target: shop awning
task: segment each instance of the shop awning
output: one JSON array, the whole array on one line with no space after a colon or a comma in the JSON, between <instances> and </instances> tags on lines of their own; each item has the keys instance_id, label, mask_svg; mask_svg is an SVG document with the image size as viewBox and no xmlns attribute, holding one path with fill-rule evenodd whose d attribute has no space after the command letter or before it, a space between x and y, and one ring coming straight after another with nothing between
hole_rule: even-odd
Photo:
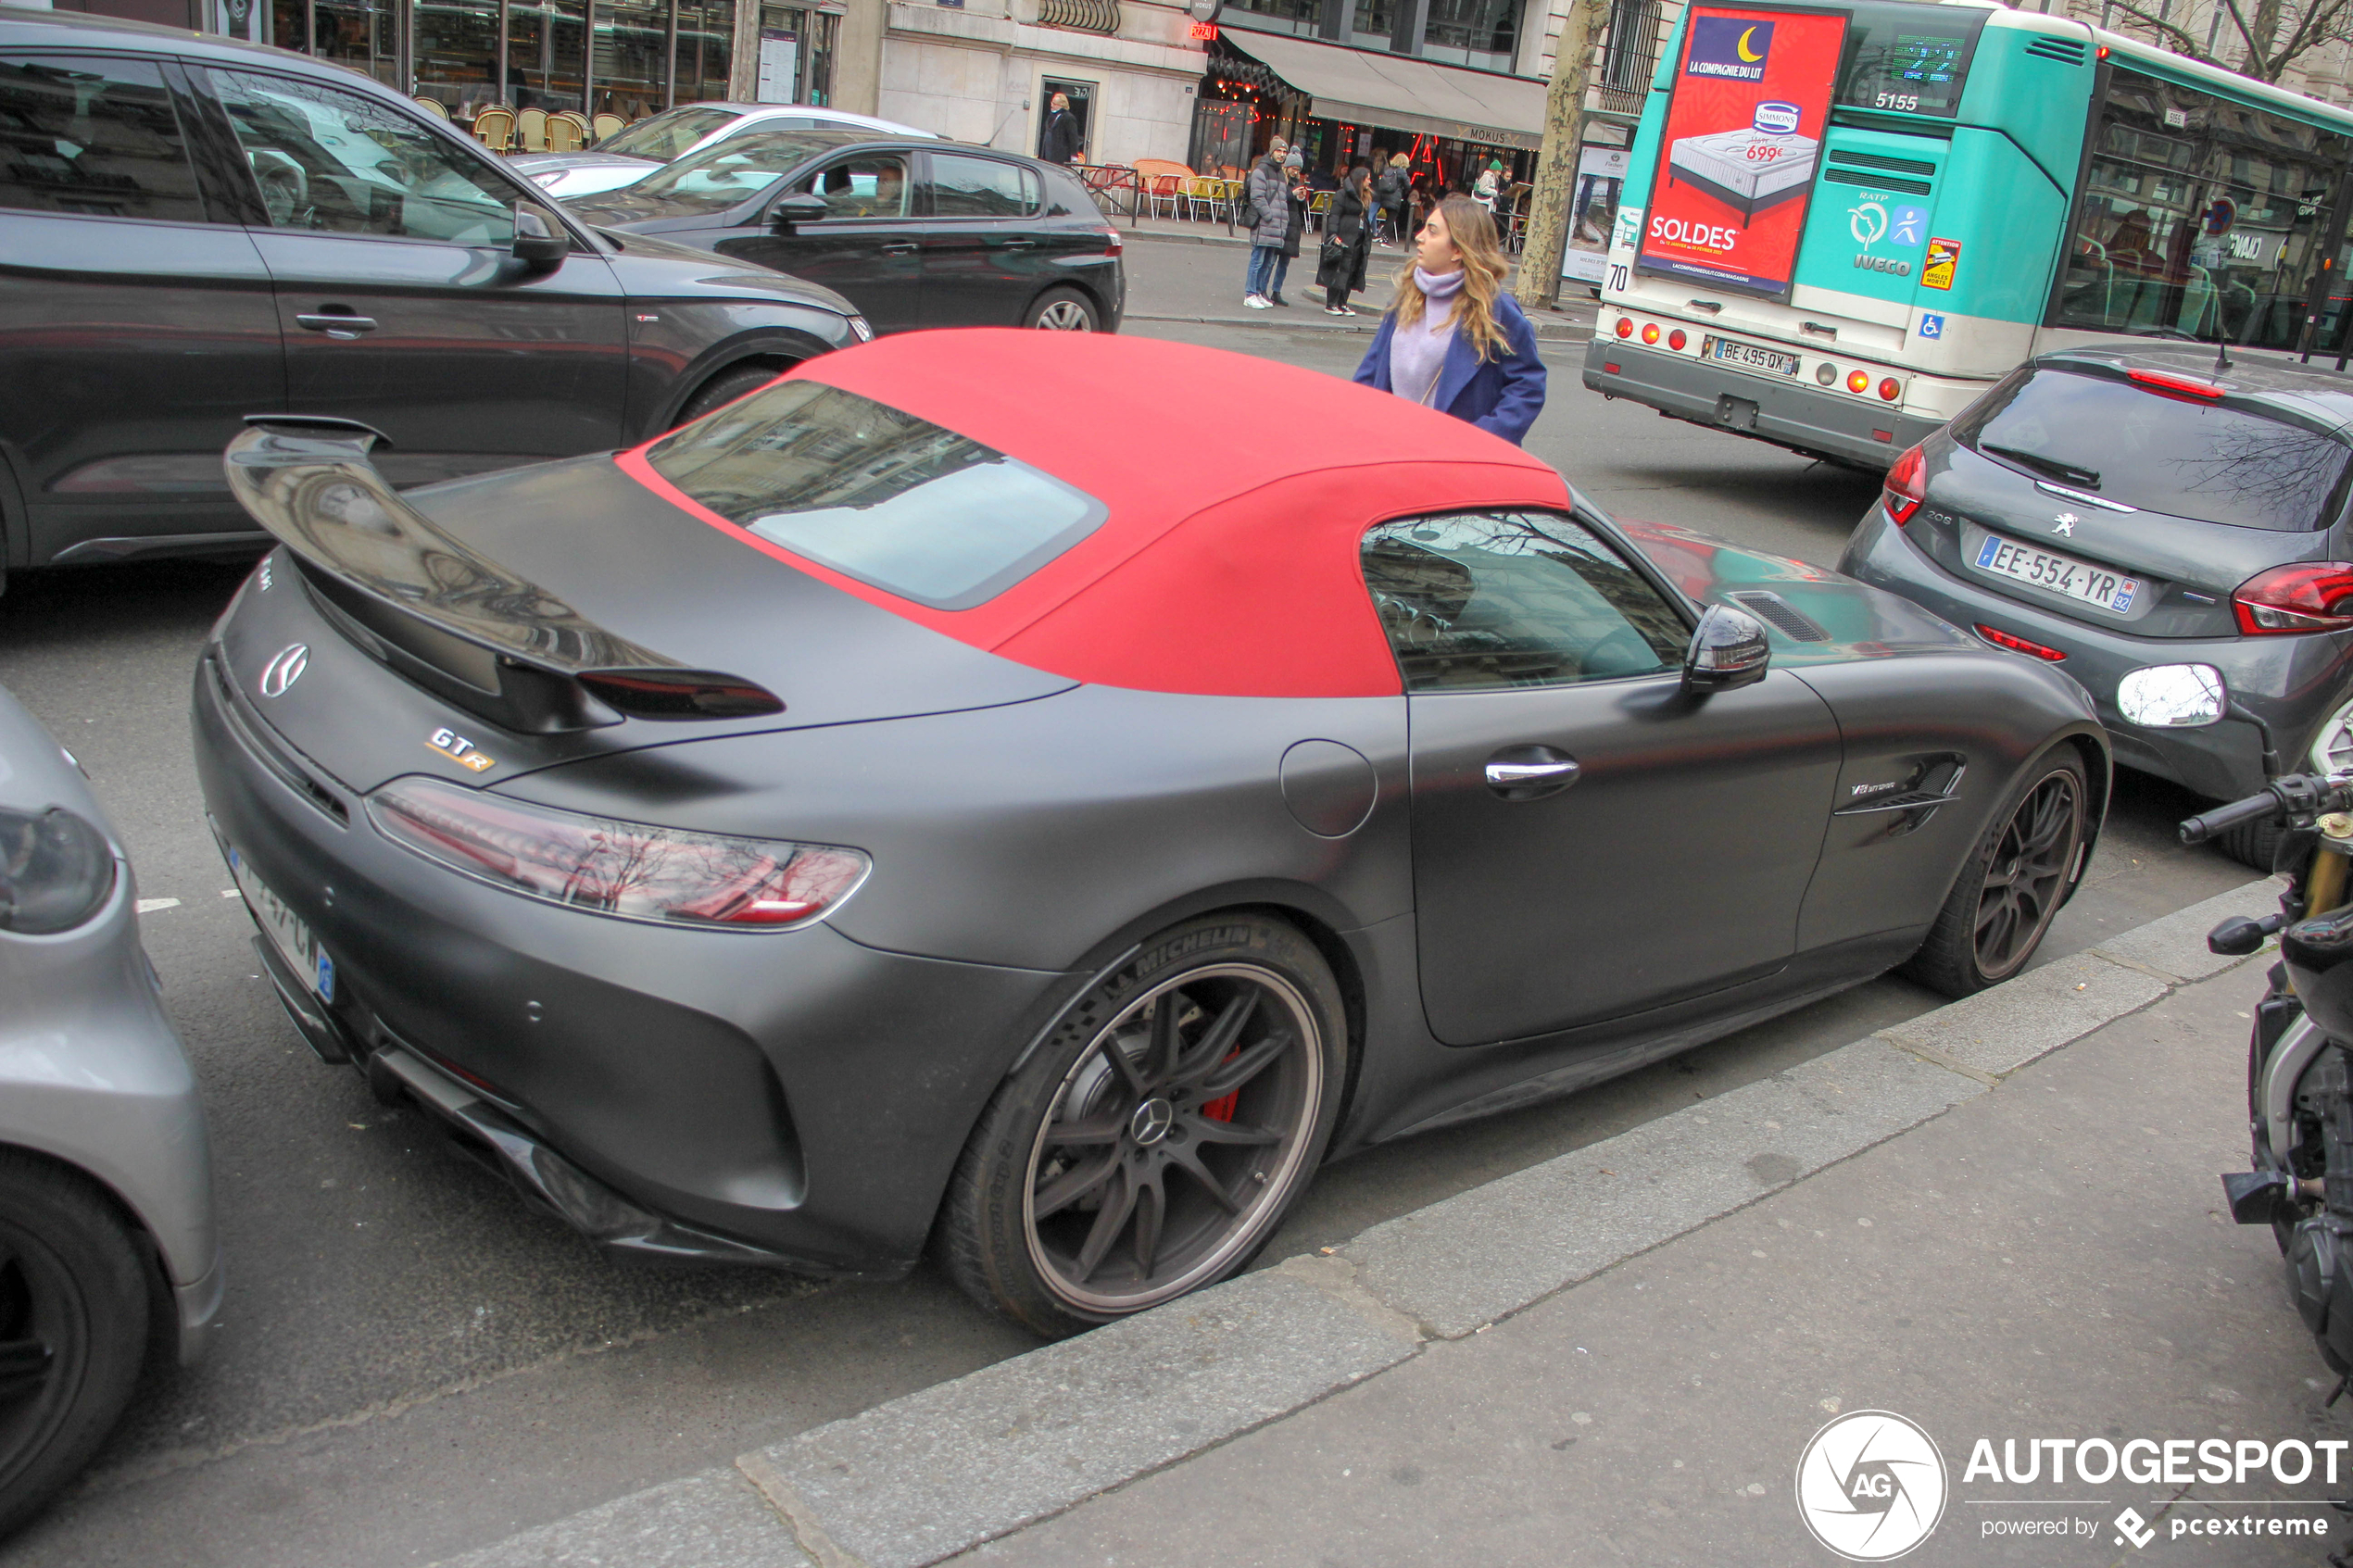
<instances>
[{"instance_id":1,"label":"shop awning","mask_svg":"<svg viewBox=\"0 0 2353 1568\"><path fill-rule=\"evenodd\" d=\"M1541 144L1547 88L1542 82L1429 62L1404 56L1355 49L1284 35L1227 28L1221 30L1221 41L1263 64L1312 101L1311 116L1368 127L1404 131L1532 150Z\"/></svg>"}]
</instances>

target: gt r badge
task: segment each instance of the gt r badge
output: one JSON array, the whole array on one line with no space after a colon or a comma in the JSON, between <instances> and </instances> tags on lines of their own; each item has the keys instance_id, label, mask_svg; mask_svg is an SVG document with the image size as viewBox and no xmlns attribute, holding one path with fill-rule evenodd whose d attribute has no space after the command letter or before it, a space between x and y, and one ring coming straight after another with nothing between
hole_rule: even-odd
<instances>
[{"instance_id":1,"label":"gt r badge","mask_svg":"<svg viewBox=\"0 0 2353 1568\"><path fill-rule=\"evenodd\" d=\"M446 727L434 731L427 742L429 747L449 758L472 771L479 772L496 766L495 760L476 749L472 742Z\"/></svg>"},{"instance_id":2,"label":"gt r badge","mask_svg":"<svg viewBox=\"0 0 2353 1568\"><path fill-rule=\"evenodd\" d=\"M272 698L282 696L301 675L307 667L308 650L306 645L297 643L284 647L270 660L259 677L257 687L262 696Z\"/></svg>"},{"instance_id":3,"label":"gt r badge","mask_svg":"<svg viewBox=\"0 0 2353 1568\"><path fill-rule=\"evenodd\" d=\"M2054 517L2055 533L2071 538L2073 526L2081 520L2079 516L2071 512L2063 512Z\"/></svg>"}]
</instances>

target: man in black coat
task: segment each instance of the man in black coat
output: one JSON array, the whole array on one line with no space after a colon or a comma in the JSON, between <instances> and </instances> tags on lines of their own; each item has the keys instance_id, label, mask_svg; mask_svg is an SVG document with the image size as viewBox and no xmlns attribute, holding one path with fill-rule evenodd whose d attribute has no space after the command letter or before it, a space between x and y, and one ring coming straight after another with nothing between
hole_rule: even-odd
<instances>
[{"instance_id":1,"label":"man in black coat","mask_svg":"<svg viewBox=\"0 0 2353 1568\"><path fill-rule=\"evenodd\" d=\"M1050 100L1050 109L1041 131L1038 155L1043 160L1061 165L1071 164L1082 149L1081 131L1076 117L1072 113L1067 95L1057 91Z\"/></svg>"}]
</instances>

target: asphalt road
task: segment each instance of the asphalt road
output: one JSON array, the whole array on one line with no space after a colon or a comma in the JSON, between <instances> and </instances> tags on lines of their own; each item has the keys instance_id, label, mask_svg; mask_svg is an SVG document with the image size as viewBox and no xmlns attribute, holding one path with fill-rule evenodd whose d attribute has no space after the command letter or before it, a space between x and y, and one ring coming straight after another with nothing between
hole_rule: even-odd
<instances>
[{"instance_id":1,"label":"asphalt road","mask_svg":"<svg viewBox=\"0 0 2353 1568\"><path fill-rule=\"evenodd\" d=\"M213 1126L230 1295L214 1354L194 1374L154 1373L123 1428L69 1501L0 1553L0 1566L420 1564L682 1474L1029 1348L1029 1338L984 1315L929 1271L896 1286L812 1286L753 1271L673 1272L608 1261L522 1206L415 1113L384 1110L352 1073L318 1065L282 1019L247 947L251 927L207 835L186 741L186 685L200 642L241 574L217 565L162 564L14 578L0 604L0 675L85 763L137 862L143 898L178 900L144 917L145 937L201 1080ZM1267 1256L1276 1260L1762 1076L1935 1005L1937 997L1889 978L1577 1098L1379 1149L1326 1172ZM1588 395L1577 382L1581 345L1555 344L1554 397L1529 445L1613 514L1675 522L1827 565L1870 498L1872 481ZM2124 774L2089 884L2055 927L2045 956L2068 953L2245 880L2243 870L2174 844L2171 826L2194 802L2171 787ZM1158 325L1143 329L1346 374L1365 340L1314 331ZM1235 419L1282 419L1252 400L1247 367L1237 367Z\"/></svg>"}]
</instances>

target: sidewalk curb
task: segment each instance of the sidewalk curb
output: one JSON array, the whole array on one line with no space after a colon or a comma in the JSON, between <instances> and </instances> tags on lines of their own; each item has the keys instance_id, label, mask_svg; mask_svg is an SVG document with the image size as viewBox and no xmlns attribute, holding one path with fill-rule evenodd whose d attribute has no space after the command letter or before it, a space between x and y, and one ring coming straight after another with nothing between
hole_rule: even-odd
<instances>
[{"instance_id":1,"label":"sidewalk curb","mask_svg":"<svg viewBox=\"0 0 2353 1568\"><path fill-rule=\"evenodd\" d=\"M1985 1094L2032 1060L2245 960L2207 953L2203 935L2224 915L2267 913L2278 890L2264 877L1790 1069L1373 1227L1325 1256L1294 1258L1141 1314L821 1426L724 1467L656 1486L446 1562L442 1568L670 1568L673 1564L924 1568L1280 1418L1418 1355L1428 1339L1462 1337Z\"/></svg>"}]
</instances>

